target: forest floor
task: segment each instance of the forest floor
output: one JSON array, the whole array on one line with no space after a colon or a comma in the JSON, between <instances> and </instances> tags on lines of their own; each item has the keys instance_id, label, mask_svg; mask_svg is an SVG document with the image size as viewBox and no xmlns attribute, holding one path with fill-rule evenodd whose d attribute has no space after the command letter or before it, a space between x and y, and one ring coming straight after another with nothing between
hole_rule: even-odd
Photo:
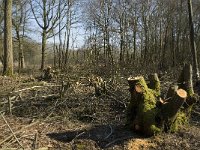
<instances>
[{"instance_id":1,"label":"forest floor","mask_svg":"<svg viewBox=\"0 0 200 150\"><path fill-rule=\"evenodd\" d=\"M127 149L128 150L165 149L169 150L173 149L180 150L198 150L200 147L200 103L197 103L194 108L189 126L184 126L178 133L165 133L151 137L145 137L127 129L125 125L126 121L126 109L130 98L127 81L127 77L102 78L106 81L106 93L99 96L95 96L95 89L90 80L91 75L83 75L77 76L74 74L69 75L64 74L60 74L50 82L40 81L35 78L38 74L31 75L27 75L16 76L12 78L0 76L0 110L1 114L0 118L0 149L39 149L43 150L50 149L81 150L99 150L103 149L108 150L114 149L117 150ZM162 91L164 93L173 81L170 75L166 74L161 79ZM8 99L12 100L12 115L9 115Z\"/></svg>"}]
</instances>

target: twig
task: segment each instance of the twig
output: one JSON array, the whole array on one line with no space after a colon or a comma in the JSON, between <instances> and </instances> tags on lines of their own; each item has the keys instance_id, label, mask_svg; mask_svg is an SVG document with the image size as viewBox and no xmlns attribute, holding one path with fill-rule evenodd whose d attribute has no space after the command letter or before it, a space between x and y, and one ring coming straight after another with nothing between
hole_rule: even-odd
<instances>
[{"instance_id":1,"label":"twig","mask_svg":"<svg viewBox=\"0 0 200 150\"><path fill-rule=\"evenodd\" d=\"M50 87L61 87L61 85L46 85L42 86L35 86L27 88L22 89L15 91L9 93L12 94L13 94L25 91L30 90L37 88Z\"/></svg>"},{"instance_id":2,"label":"twig","mask_svg":"<svg viewBox=\"0 0 200 150\"><path fill-rule=\"evenodd\" d=\"M35 124L39 122L40 121L35 121L37 122L34 122L26 126L15 132L14 133L15 135L21 132L22 131L23 131L27 128L34 125ZM7 138L0 142L0 146L1 145L5 142L9 140L11 138L12 138L13 135L8 136Z\"/></svg>"},{"instance_id":3,"label":"twig","mask_svg":"<svg viewBox=\"0 0 200 150\"><path fill-rule=\"evenodd\" d=\"M38 149L38 132L36 132L34 138L32 146L33 150Z\"/></svg>"},{"instance_id":4,"label":"twig","mask_svg":"<svg viewBox=\"0 0 200 150\"><path fill-rule=\"evenodd\" d=\"M110 132L104 139L105 141L107 139L112 135L113 131L112 127L113 126L109 125L111 131Z\"/></svg>"},{"instance_id":5,"label":"twig","mask_svg":"<svg viewBox=\"0 0 200 150\"><path fill-rule=\"evenodd\" d=\"M74 141L75 140L79 137L85 133L86 132L81 132L80 134L76 135L76 136L70 143L72 147L72 150L76 149L73 147Z\"/></svg>"},{"instance_id":6,"label":"twig","mask_svg":"<svg viewBox=\"0 0 200 150\"><path fill-rule=\"evenodd\" d=\"M1 112L1 116L6 124L7 124L8 127L14 137L19 145L20 145L22 149L23 147L16 136L12 129L5 118Z\"/></svg>"},{"instance_id":7,"label":"twig","mask_svg":"<svg viewBox=\"0 0 200 150\"><path fill-rule=\"evenodd\" d=\"M198 112L194 110L191 111L197 115L200 115L200 112Z\"/></svg>"},{"instance_id":8,"label":"twig","mask_svg":"<svg viewBox=\"0 0 200 150\"><path fill-rule=\"evenodd\" d=\"M58 101L60 100L58 99L57 99L54 105L51 109L52 109L50 113L44 120L45 121L52 115L54 110L56 109Z\"/></svg>"},{"instance_id":9,"label":"twig","mask_svg":"<svg viewBox=\"0 0 200 150\"><path fill-rule=\"evenodd\" d=\"M12 101L9 95L8 98L8 107L9 115L12 115Z\"/></svg>"}]
</instances>

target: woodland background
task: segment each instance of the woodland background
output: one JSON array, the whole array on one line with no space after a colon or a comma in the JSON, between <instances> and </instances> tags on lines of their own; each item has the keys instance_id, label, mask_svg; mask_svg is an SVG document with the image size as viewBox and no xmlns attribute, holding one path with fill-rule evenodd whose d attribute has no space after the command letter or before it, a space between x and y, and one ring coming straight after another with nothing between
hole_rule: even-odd
<instances>
[{"instance_id":1,"label":"woodland background","mask_svg":"<svg viewBox=\"0 0 200 150\"><path fill-rule=\"evenodd\" d=\"M176 83L184 64L193 64L195 92L200 93L198 81L199 77L198 60L200 53L200 0L194 0L68 0L0 0L0 69L3 73L0 77L0 149L75 149L79 150L84 149L88 150L111 149L194 149L198 150L200 146L200 103L195 104L192 110L190 124L181 128L177 133L164 133L148 138L128 130L125 125L127 107L130 101L129 85L127 81L128 77L141 75L145 78L152 73L157 73L161 84L161 96L165 95L170 85Z\"/></svg>"}]
</instances>

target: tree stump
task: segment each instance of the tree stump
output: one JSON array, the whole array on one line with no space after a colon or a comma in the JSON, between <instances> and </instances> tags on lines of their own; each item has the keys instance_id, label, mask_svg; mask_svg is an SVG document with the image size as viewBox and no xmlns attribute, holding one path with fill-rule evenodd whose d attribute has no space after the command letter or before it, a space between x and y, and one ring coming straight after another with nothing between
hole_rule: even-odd
<instances>
[{"instance_id":1,"label":"tree stump","mask_svg":"<svg viewBox=\"0 0 200 150\"><path fill-rule=\"evenodd\" d=\"M168 103L163 104L162 108L161 106L161 112L160 110L161 116L160 121L161 119L160 125L164 130L166 132L170 131L174 132L174 131L178 130L179 123L184 125L185 123L185 116L182 117L184 118L180 118L180 114L183 114L180 111L181 107L185 101L187 97L187 92L185 90L181 89L176 89L175 87L174 92L171 92L172 95L169 95L169 98L167 102ZM177 116L179 116L179 120L176 120L177 118ZM179 122L180 123L176 122L179 121ZM169 94L169 92L167 93Z\"/></svg>"},{"instance_id":2,"label":"tree stump","mask_svg":"<svg viewBox=\"0 0 200 150\"><path fill-rule=\"evenodd\" d=\"M148 88L146 82L142 76L138 77L132 78L127 79L130 87L131 99L130 103L128 107L128 115L127 122L130 127L136 131L142 132L143 133L147 135L151 135L160 130L156 125L155 119L157 112L158 111L156 107L157 99L158 93L157 95L157 90L160 91L157 88L153 89Z\"/></svg>"},{"instance_id":3,"label":"tree stump","mask_svg":"<svg viewBox=\"0 0 200 150\"><path fill-rule=\"evenodd\" d=\"M105 81L100 77L96 76L98 77L92 76L93 77L89 78L90 85L94 86L95 90L95 94L97 97L101 95L106 93L106 81Z\"/></svg>"},{"instance_id":4,"label":"tree stump","mask_svg":"<svg viewBox=\"0 0 200 150\"><path fill-rule=\"evenodd\" d=\"M184 67L178 80L178 83L179 87L187 91L188 95L188 96L184 104L184 107L188 109L186 110L189 110L188 114L189 112L190 114L193 104L197 102L199 98L197 94L194 93L193 84L193 78L192 80L193 74L192 65L190 64L186 64Z\"/></svg>"},{"instance_id":5,"label":"tree stump","mask_svg":"<svg viewBox=\"0 0 200 150\"><path fill-rule=\"evenodd\" d=\"M153 74L149 76L149 83L147 84L145 80L142 76L128 78L129 87L131 98L127 111L127 125L132 129L145 135L153 135L162 131L169 132L175 132L180 129L180 127L189 123L190 113L193 105L198 99L198 95L194 93L192 82L192 72L191 65L186 65L183 70L179 79L179 85L171 85L166 95L165 99L161 98L160 82L157 74Z\"/></svg>"},{"instance_id":6,"label":"tree stump","mask_svg":"<svg viewBox=\"0 0 200 150\"><path fill-rule=\"evenodd\" d=\"M43 74L41 78L43 79L41 80L47 81L51 81L51 80L53 77L52 70L50 66L47 67L47 68L43 70Z\"/></svg>"}]
</instances>

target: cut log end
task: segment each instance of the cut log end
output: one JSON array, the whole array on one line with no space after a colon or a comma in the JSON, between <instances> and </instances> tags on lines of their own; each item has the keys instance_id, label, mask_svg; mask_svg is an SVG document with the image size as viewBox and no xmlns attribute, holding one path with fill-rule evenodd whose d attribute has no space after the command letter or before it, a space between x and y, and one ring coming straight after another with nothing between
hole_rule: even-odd
<instances>
[{"instance_id":1,"label":"cut log end","mask_svg":"<svg viewBox=\"0 0 200 150\"><path fill-rule=\"evenodd\" d=\"M128 81L132 81L139 80L143 78L142 76L139 76L135 77L130 77L129 76Z\"/></svg>"},{"instance_id":2,"label":"cut log end","mask_svg":"<svg viewBox=\"0 0 200 150\"><path fill-rule=\"evenodd\" d=\"M143 91L142 87L139 85L135 85L135 91L138 93L142 93Z\"/></svg>"},{"instance_id":3,"label":"cut log end","mask_svg":"<svg viewBox=\"0 0 200 150\"><path fill-rule=\"evenodd\" d=\"M178 89L176 92L178 96L184 99L187 98L187 92L186 91L182 89Z\"/></svg>"}]
</instances>

